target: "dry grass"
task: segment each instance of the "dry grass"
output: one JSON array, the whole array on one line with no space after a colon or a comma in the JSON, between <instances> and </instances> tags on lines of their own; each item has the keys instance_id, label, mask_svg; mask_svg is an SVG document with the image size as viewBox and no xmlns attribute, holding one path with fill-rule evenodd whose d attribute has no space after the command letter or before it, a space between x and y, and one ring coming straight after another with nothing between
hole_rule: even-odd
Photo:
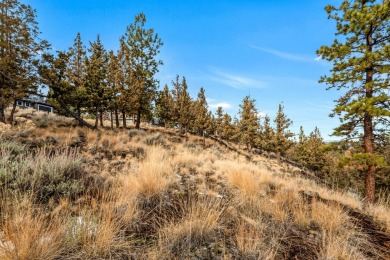
<instances>
[{"instance_id":1,"label":"dry grass","mask_svg":"<svg viewBox=\"0 0 390 260\"><path fill-rule=\"evenodd\" d=\"M352 194L336 192L305 179L290 176L287 169L261 157L252 162L209 141L204 150L197 137L190 136L187 143L182 136L176 141L163 134L151 134L130 130L103 130L99 132L76 128L50 128L30 130L25 138L43 140L53 137L56 143L28 155L24 154L24 146L18 145L18 131L6 135L16 137L13 142L0 142L0 172L29 168L36 172L63 171L74 161L84 171L78 178L92 187L93 191L79 193L73 198L60 195L56 200L49 194L47 204L34 204L37 194L18 190L12 194L0 187L0 259L119 259L130 257L142 259L205 258L244 259L316 258L323 259L367 259L364 248L371 245L363 229L355 227L344 206L363 212L361 199ZM385 232L390 233L390 209L383 204L367 208L366 213L375 218ZM77 153L59 153L51 157L42 151L53 152L46 148L77 149ZM322 199L309 202L302 197L302 190L318 194ZM70 148L80 138L80 130L86 139L82 147ZM302 254L293 251L296 247L304 249ZM31 179L31 183L43 186ZM15 164L10 168L9 160Z\"/></svg>"},{"instance_id":2,"label":"dry grass","mask_svg":"<svg viewBox=\"0 0 390 260\"><path fill-rule=\"evenodd\" d=\"M64 219L58 218L52 219L48 219L43 211L32 204L30 198L17 199L9 197L7 198L2 197L3 203L10 199L13 203L6 205L2 209L4 213L1 220L0 229L4 233L0 237L0 255L1 259L19 259L23 260L32 259L56 259L63 253L63 237L65 233L64 224Z\"/></svg>"},{"instance_id":3,"label":"dry grass","mask_svg":"<svg viewBox=\"0 0 390 260\"><path fill-rule=\"evenodd\" d=\"M193 200L183 205L182 212L183 210L183 215L179 220L173 221L166 220L167 222L158 232L158 247L162 254L169 255L174 255L184 250L189 250L208 243L216 239L218 235L218 231L224 228L223 223L223 215L224 209L219 200L207 198L203 199Z\"/></svg>"},{"instance_id":4,"label":"dry grass","mask_svg":"<svg viewBox=\"0 0 390 260\"><path fill-rule=\"evenodd\" d=\"M69 252L67 252L70 257L86 259L103 258L113 258L115 254L131 247L125 240L123 236L120 235L122 228L121 222L122 216L118 216L114 214L115 210L110 204L102 204L96 212L92 211L82 211L80 215L69 220L67 226L67 231L65 239L67 248Z\"/></svg>"},{"instance_id":5,"label":"dry grass","mask_svg":"<svg viewBox=\"0 0 390 260\"><path fill-rule=\"evenodd\" d=\"M153 147L148 150L147 155L145 160L134 166L133 170L127 174L120 177L120 179L123 183L123 192L127 194L127 192L148 197L152 197L161 193L165 191L170 183L170 176L173 172L173 166L169 162L168 154L165 151L158 147Z\"/></svg>"},{"instance_id":6,"label":"dry grass","mask_svg":"<svg viewBox=\"0 0 390 260\"><path fill-rule=\"evenodd\" d=\"M378 205L371 206L366 209L367 213L372 216L373 216L376 221L380 224L384 231L385 232L390 233L390 209L387 205L389 204L376 204Z\"/></svg>"}]
</instances>

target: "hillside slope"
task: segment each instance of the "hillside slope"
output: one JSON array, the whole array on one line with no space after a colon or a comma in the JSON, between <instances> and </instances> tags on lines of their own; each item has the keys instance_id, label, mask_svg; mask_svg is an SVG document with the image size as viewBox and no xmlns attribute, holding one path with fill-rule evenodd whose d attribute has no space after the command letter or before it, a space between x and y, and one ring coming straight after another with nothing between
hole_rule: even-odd
<instances>
[{"instance_id":1,"label":"hillside slope","mask_svg":"<svg viewBox=\"0 0 390 260\"><path fill-rule=\"evenodd\" d=\"M39 128L30 123L3 130L0 136L0 196L0 259L390 259L390 210L384 204L362 210L362 201L356 195L334 191L299 175L299 170L274 160L255 155L246 156L245 152L233 146L228 146L207 138L205 148L201 138L190 135L184 136L172 131L154 128L141 130L132 129L91 131L86 129L68 126L72 124L70 120L58 119L55 123Z\"/></svg>"}]
</instances>

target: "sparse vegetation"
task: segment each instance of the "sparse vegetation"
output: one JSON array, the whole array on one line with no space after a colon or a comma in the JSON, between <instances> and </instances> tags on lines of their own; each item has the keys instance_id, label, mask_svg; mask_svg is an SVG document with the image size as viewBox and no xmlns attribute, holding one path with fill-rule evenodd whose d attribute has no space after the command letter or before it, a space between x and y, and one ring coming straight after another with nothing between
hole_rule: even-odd
<instances>
[{"instance_id":1,"label":"sparse vegetation","mask_svg":"<svg viewBox=\"0 0 390 260\"><path fill-rule=\"evenodd\" d=\"M0 259L13 260L48 259L52 260L75 259L390 259L390 159L388 75L390 0L343 1L339 8L330 5L325 8L330 18L336 20L338 41L320 48L316 62L322 59L333 62L332 75L321 77L320 82L328 84L329 88L348 89L336 103L333 115L341 116L341 125L335 129L335 135L345 136L345 140L325 144L318 127L306 137L302 126L297 141L289 128L292 124L281 103L274 119L257 109L253 98L249 95L242 100L238 116L233 118L221 108L230 108L230 103L219 103L215 115L207 108L216 106L216 100L206 99L205 90L202 86L195 101L192 97L186 78L176 76L171 89L167 85L159 92L157 76L161 64L159 52L163 43L153 28L146 29L146 15L139 13L120 39L118 51L106 50L99 36L86 49L78 32L72 47L64 51L49 52L50 44L41 39L35 9L17 0L1 0L0 7ZM261 84L263 80L231 75L210 67L209 80L236 88ZM49 87L48 100L58 114L35 111L43 97L39 90ZM249 46L263 52L310 65L308 59L275 50ZM42 105L43 109L52 111L51 107Z\"/></svg>"},{"instance_id":2,"label":"sparse vegetation","mask_svg":"<svg viewBox=\"0 0 390 260\"><path fill-rule=\"evenodd\" d=\"M349 194L336 192L309 180L295 176L276 160L266 159L258 156L250 160L207 138L205 148L197 136L187 135L188 141L177 142L175 138L166 135L163 129L157 133L129 134L128 130L102 131L98 133L89 130L50 126L44 129L38 128L30 129L29 136L21 138L3 139L10 135L19 136L15 129L1 137L1 168L2 178L0 210L0 259L28 259L32 256L39 259L122 259L126 257L134 257L142 259L203 258L223 257L227 259L250 258L272 259L277 258L333 258L352 259L388 257L388 249L384 243L374 240L375 232L384 232L383 240L390 236L390 210L386 204L380 204L363 210L361 198ZM42 142L49 136L57 140L48 146L27 149L19 140L29 139L38 135ZM373 230L367 230L360 218L372 219ZM82 147L72 147L72 141L76 138L83 139Z\"/></svg>"}]
</instances>

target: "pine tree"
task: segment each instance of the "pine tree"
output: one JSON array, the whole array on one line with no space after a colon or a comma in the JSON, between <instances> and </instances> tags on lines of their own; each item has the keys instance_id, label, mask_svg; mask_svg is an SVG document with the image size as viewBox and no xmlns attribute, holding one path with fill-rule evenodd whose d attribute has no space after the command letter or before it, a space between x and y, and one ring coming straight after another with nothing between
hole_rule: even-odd
<instances>
[{"instance_id":1,"label":"pine tree","mask_svg":"<svg viewBox=\"0 0 390 260\"><path fill-rule=\"evenodd\" d=\"M69 48L70 57L69 66L70 74L69 72L70 78L70 82L74 89L70 95L69 104L73 104L75 109L78 116L81 117L81 110L84 105L85 107L85 99L86 101L85 92L85 84L86 68L85 64L86 56L86 49L82 41L80 33L78 33L74 41L73 46Z\"/></svg>"},{"instance_id":2,"label":"pine tree","mask_svg":"<svg viewBox=\"0 0 390 260\"><path fill-rule=\"evenodd\" d=\"M223 109L221 106L219 106L216 111L216 122L215 120L216 126L216 131L217 135L221 137L222 128L223 116L224 116Z\"/></svg>"},{"instance_id":3,"label":"pine tree","mask_svg":"<svg viewBox=\"0 0 390 260\"><path fill-rule=\"evenodd\" d=\"M168 125L172 125L173 121L174 101L172 96L169 90L168 85L165 85L163 90L159 92L156 102L156 114L157 116L164 125L166 127L168 127Z\"/></svg>"},{"instance_id":4,"label":"pine tree","mask_svg":"<svg viewBox=\"0 0 390 260\"><path fill-rule=\"evenodd\" d=\"M38 68L38 72L42 80L43 84L49 87L51 94L51 96L67 114L73 117L79 121L80 125L86 126L91 129L95 128L81 118L68 107L66 102L69 97L69 92L74 90L72 84L71 86L68 66L70 58L70 54L68 52L64 52L58 51L56 57L52 54L42 54L42 60Z\"/></svg>"},{"instance_id":5,"label":"pine tree","mask_svg":"<svg viewBox=\"0 0 390 260\"><path fill-rule=\"evenodd\" d=\"M142 13L135 17L134 23L128 26L125 36L125 42L127 45L129 53L130 63L130 70L134 73L129 73L131 84L133 98L137 101L133 104L137 114L136 128L140 128L141 117L142 115L149 116L151 111L152 103L156 95L158 82L154 77L158 70L158 66L162 65L162 61L157 59L156 58L162 45L162 41L154 31L153 29L145 29L146 18L144 14Z\"/></svg>"},{"instance_id":6,"label":"pine tree","mask_svg":"<svg viewBox=\"0 0 390 260\"><path fill-rule=\"evenodd\" d=\"M100 112L100 121L102 127L103 121L103 116L102 114L107 105L108 100L107 83L107 67L108 59L106 51L102 43L101 42L99 34L96 41L90 43L90 47L88 50L91 55L86 60L86 94L88 101L88 106L90 112L95 114L95 128L98 128L99 114Z\"/></svg>"},{"instance_id":7,"label":"pine tree","mask_svg":"<svg viewBox=\"0 0 390 260\"><path fill-rule=\"evenodd\" d=\"M240 106L240 121L239 125L240 135L240 142L247 146L248 149L254 146L259 134L259 126L260 128L257 110L255 106L255 100L250 98L248 95L243 100Z\"/></svg>"},{"instance_id":8,"label":"pine tree","mask_svg":"<svg viewBox=\"0 0 390 260\"><path fill-rule=\"evenodd\" d=\"M38 38L40 34L36 20L36 11L32 9L29 5L22 4L17 0L2 0L0 3L0 121L5 122L5 108L7 104L12 103L13 107L10 118L12 124L16 105L16 100L24 98L29 94L36 94L40 81L39 76L37 72L40 55L49 48L49 44L45 41Z\"/></svg>"},{"instance_id":9,"label":"pine tree","mask_svg":"<svg viewBox=\"0 0 390 260\"><path fill-rule=\"evenodd\" d=\"M111 126L113 129L114 121L113 123L115 113L115 119L116 127L119 127L118 110L118 97L120 93L121 77L121 73L120 66L118 58L113 51L109 51L108 57L107 76L107 82L108 86L107 90L108 94L108 106L107 106L110 111Z\"/></svg>"},{"instance_id":10,"label":"pine tree","mask_svg":"<svg viewBox=\"0 0 390 260\"><path fill-rule=\"evenodd\" d=\"M333 115L340 116L341 125L335 129L335 136L344 136L348 139L357 138L363 133L362 141L364 149L364 153L357 153L353 156L354 162L365 168L365 198L368 203L373 203L375 199L375 175L379 167L384 164L384 159L375 152L375 142L378 140L375 131L389 126L390 107L389 102L389 80L388 75L390 71L389 54L390 1L386 0L381 1L371 0L356 0L352 1L345 1L338 7L330 5L325 8L329 18L336 21L338 37L331 46L323 46L316 52L319 56L333 63L332 75L321 77L320 82L328 84L328 88L345 89L344 94L336 102Z\"/></svg>"},{"instance_id":11,"label":"pine tree","mask_svg":"<svg viewBox=\"0 0 390 260\"><path fill-rule=\"evenodd\" d=\"M306 166L310 169L317 172L320 171L325 164L325 159L323 155L323 150L322 148L325 144L322 137L318 127L315 127L314 131L310 133L309 137L306 141L305 147L307 152L307 157Z\"/></svg>"},{"instance_id":12,"label":"pine tree","mask_svg":"<svg viewBox=\"0 0 390 260\"><path fill-rule=\"evenodd\" d=\"M193 115L195 119L194 122L194 130L199 134L203 136L206 129L208 128L210 121L208 113L208 108L204 88L202 87L199 92L197 98L197 99L194 104L194 111Z\"/></svg>"},{"instance_id":13,"label":"pine tree","mask_svg":"<svg viewBox=\"0 0 390 260\"><path fill-rule=\"evenodd\" d=\"M308 156L307 141L308 139L306 135L305 134L303 127L301 125L300 130L298 137L298 142L293 144L291 151L289 151L289 156L290 154L291 159L297 162L304 164L308 161Z\"/></svg>"},{"instance_id":14,"label":"pine tree","mask_svg":"<svg viewBox=\"0 0 390 260\"><path fill-rule=\"evenodd\" d=\"M266 151L271 152L275 152L275 132L271 125L271 120L269 116L267 114L264 119L262 135L260 147Z\"/></svg>"},{"instance_id":15,"label":"pine tree","mask_svg":"<svg viewBox=\"0 0 390 260\"><path fill-rule=\"evenodd\" d=\"M175 103L174 119L179 123L181 132L187 132L189 129L192 117L191 109L192 101L190 96L188 92L188 88L185 77L183 77L181 82L179 82L179 77L177 74L176 80L172 82L173 86L173 95Z\"/></svg>"},{"instance_id":16,"label":"pine tree","mask_svg":"<svg viewBox=\"0 0 390 260\"><path fill-rule=\"evenodd\" d=\"M118 51L117 56L119 67L117 78L117 86L119 90L119 93L116 99L117 105L122 114L123 126L125 128L127 127L126 123L126 114L134 114L136 108L135 104L137 101L137 97L134 93L135 89L133 83L133 77L134 71L131 65L131 61L130 52L129 48L125 41L125 37L121 37L120 42L120 47ZM117 116L117 110L116 113L116 118Z\"/></svg>"},{"instance_id":17,"label":"pine tree","mask_svg":"<svg viewBox=\"0 0 390 260\"><path fill-rule=\"evenodd\" d=\"M210 111L208 111L207 115L207 119L205 131L207 134L207 136L214 135L215 135L217 127L216 123L216 119L212 112Z\"/></svg>"},{"instance_id":18,"label":"pine tree","mask_svg":"<svg viewBox=\"0 0 390 260\"><path fill-rule=\"evenodd\" d=\"M279 106L277 114L275 120L274 118L275 128L275 137L274 141L275 145L275 150L279 157L280 156L284 156L289 148L291 147L293 143L290 139L294 135L288 129L292 123L292 122L284 113L284 108L282 104L279 104Z\"/></svg>"},{"instance_id":19,"label":"pine tree","mask_svg":"<svg viewBox=\"0 0 390 260\"><path fill-rule=\"evenodd\" d=\"M232 124L232 119L230 115L226 113L225 113L222 118L219 135L223 140L232 141L234 133L234 127Z\"/></svg>"}]
</instances>

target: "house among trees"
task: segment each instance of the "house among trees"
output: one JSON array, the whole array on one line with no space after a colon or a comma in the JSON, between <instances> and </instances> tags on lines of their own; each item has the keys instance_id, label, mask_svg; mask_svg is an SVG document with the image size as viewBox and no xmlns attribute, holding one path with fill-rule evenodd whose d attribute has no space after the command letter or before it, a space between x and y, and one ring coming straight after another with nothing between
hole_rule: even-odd
<instances>
[{"instance_id":1,"label":"house among trees","mask_svg":"<svg viewBox=\"0 0 390 260\"><path fill-rule=\"evenodd\" d=\"M37 110L38 111L42 111L52 113L54 110L53 106L49 105L46 100L46 97L42 95L36 94L31 94L27 97L22 99L17 100L16 103L17 106L24 109L25 108L33 108Z\"/></svg>"}]
</instances>

